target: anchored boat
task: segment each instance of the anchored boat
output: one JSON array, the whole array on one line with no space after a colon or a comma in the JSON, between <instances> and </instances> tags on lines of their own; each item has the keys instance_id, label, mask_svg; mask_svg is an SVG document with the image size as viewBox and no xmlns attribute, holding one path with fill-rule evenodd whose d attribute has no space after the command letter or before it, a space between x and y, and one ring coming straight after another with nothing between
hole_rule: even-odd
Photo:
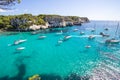
<instances>
[{"instance_id":1,"label":"anchored boat","mask_svg":"<svg viewBox=\"0 0 120 80\"><path fill-rule=\"evenodd\" d=\"M16 45L18 45L18 44L28 41L25 39L19 39L21 40L17 40L13 43Z\"/></svg>"},{"instance_id":2,"label":"anchored boat","mask_svg":"<svg viewBox=\"0 0 120 80\"><path fill-rule=\"evenodd\" d=\"M108 44L116 44L120 43L120 40L114 39L108 39L110 40L106 40L105 43Z\"/></svg>"},{"instance_id":3,"label":"anchored boat","mask_svg":"<svg viewBox=\"0 0 120 80\"><path fill-rule=\"evenodd\" d=\"M15 50L20 50L18 51L23 50L26 48L24 47L20 47Z\"/></svg>"},{"instance_id":4,"label":"anchored boat","mask_svg":"<svg viewBox=\"0 0 120 80\"><path fill-rule=\"evenodd\" d=\"M73 36L68 35L70 36L65 36L63 40L67 40L71 38Z\"/></svg>"},{"instance_id":5,"label":"anchored boat","mask_svg":"<svg viewBox=\"0 0 120 80\"><path fill-rule=\"evenodd\" d=\"M95 38L95 36L93 35L91 35L87 38L91 40Z\"/></svg>"}]
</instances>

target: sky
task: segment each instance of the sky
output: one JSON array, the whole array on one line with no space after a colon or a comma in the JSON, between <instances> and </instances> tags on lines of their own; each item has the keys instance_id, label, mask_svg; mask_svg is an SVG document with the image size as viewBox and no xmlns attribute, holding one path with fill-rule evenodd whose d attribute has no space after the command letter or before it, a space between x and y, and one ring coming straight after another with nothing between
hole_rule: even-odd
<instances>
[{"instance_id":1,"label":"sky","mask_svg":"<svg viewBox=\"0 0 120 80\"><path fill-rule=\"evenodd\" d=\"M4 10L0 9L0 15L15 15L19 14L30 13L34 15L43 14L56 14L66 16L74 16L87 17L91 20L120 20L120 0L22 0L21 3L16 5L12 7L14 9L12 10Z\"/></svg>"}]
</instances>

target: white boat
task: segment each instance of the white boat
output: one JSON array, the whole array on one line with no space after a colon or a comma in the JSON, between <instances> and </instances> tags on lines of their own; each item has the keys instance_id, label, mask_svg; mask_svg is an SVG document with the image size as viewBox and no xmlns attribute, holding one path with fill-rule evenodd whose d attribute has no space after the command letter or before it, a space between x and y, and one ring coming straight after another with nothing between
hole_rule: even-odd
<instances>
[{"instance_id":1,"label":"white boat","mask_svg":"<svg viewBox=\"0 0 120 80\"><path fill-rule=\"evenodd\" d=\"M14 43L15 45L28 41L26 39L22 39L15 41Z\"/></svg>"},{"instance_id":2,"label":"white boat","mask_svg":"<svg viewBox=\"0 0 120 80\"><path fill-rule=\"evenodd\" d=\"M75 29L73 30L74 32L79 30L80 29Z\"/></svg>"},{"instance_id":3,"label":"white boat","mask_svg":"<svg viewBox=\"0 0 120 80\"><path fill-rule=\"evenodd\" d=\"M73 36L65 36L64 39L66 40L71 38Z\"/></svg>"},{"instance_id":4,"label":"white boat","mask_svg":"<svg viewBox=\"0 0 120 80\"><path fill-rule=\"evenodd\" d=\"M95 29L92 29L91 32L95 32Z\"/></svg>"},{"instance_id":5,"label":"white boat","mask_svg":"<svg viewBox=\"0 0 120 80\"><path fill-rule=\"evenodd\" d=\"M111 39L109 39L104 42L107 44L119 44L120 42L120 40L113 38ZM115 33L115 38L117 35L117 33L119 29L119 23L118 23Z\"/></svg>"},{"instance_id":6,"label":"white boat","mask_svg":"<svg viewBox=\"0 0 120 80\"><path fill-rule=\"evenodd\" d=\"M106 40L105 43L108 44L116 44L120 43L120 40L114 39L108 39L110 40Z\"/></svg>"},{"instance_id":7,"label":"white boat","mask_svg":"<svg viewBox=\"0 0 120 80\"><path fill-rule=\"evenodd\" d=\"M80 34L81 35L85 34L85 33L81 31Z\"/></svg>"},{"instance_id":8,"label":"white boat","mask_svg":"<svg viewBox=\"0 0 120 80\"><path fill-rule=\"evenodd\" d=\"M20 47L15 50L24 50L26 48L24 47Z\"/></svg>"},{"instance_id":9,"label":"white boat","mask_svg":"<svg viewBox=\"0 0 120 80\"><path fill-rule=\"evenodd\" d=\"M63 41L61 40L59 40L58 43L59 44L63 43Z\"/></svg>"},{"instance_id":10,"label":"white boat","mask_svg":"<svg viewBox=\"0 0 120 80\"><path fill-rule=\"evenodd\" d=\"M43 39L47 37L45 36L39 36L39 39Z\"/></svg>"},{"instance_id":11,"label":"white boat","mask_svg":"<svg viewBox=\"0 0 120 80\"><path fill-rule=\"evenodd\" d=\"M93 35L91 35L87 38L90 39L94 39L96 37Z\"/></svg>"},{"instance_id":12,"label":"white boat","mask_svg":"<svg viewBox=\"0 0 120 80\"><path fill-rule=\"evenodd\" d=\"M100 32L100 36L101 35L104 37L110 37L110 35L108 34L106 34L102 32Z\"/></svg>"},{"instance_id":13,"label":"white boat","mask_svg":"<svg viewBox=\"0 0 120 80\"><path fill-rule=\"evenodd\" d=\"M90 47L92 46L89 45L85 46L85 48L92 48Z\"/></svg>"}]
</instances>

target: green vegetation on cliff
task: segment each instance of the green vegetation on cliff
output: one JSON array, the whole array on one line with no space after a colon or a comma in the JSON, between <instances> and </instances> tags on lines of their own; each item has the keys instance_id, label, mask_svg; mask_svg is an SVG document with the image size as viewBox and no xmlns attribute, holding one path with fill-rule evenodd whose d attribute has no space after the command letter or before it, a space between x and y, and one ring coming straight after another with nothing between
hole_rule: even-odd
<instances>
[{"instance_id":1,"label":"green vegetation on cliff","mask_svg":"<svg viewBox=\"0 0 120 80\"><path fill-rule=\"evenodd\" d=\"M5 30L20 30L18 29L22 30L26 30L30 28L28 27L34 24L35 25L45 25L47 21L49 23L51 21L60 22L64 20L65 21L78 22L79 21L80 22L83 18L75 16L67 16L53 15L46 15L42 14L37 16L35 16L31 14L20 14L22 15L18 15L10 16L12 15L6 16L0 15L0 29ZM85 22L90 21L88 19L84 17Z\"/></svg>"}]
</instances>

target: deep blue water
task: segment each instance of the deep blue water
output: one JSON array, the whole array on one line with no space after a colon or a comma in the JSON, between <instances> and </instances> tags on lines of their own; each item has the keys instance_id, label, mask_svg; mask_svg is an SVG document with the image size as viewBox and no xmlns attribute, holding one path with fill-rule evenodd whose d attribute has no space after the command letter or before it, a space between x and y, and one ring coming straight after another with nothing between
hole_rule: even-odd
<instances>
[{"instance_id":1,"label":"deep blue water","mask_svg":"<svg viewBox=\"0 0 120 80\"><path fill-rule=\"evenodd\" d=\"M20 71L19 66L23 65L24 63L24 66L22 66L24 73L23 71L24 74L21 73L23 79L33 75L36 74L58 75L62 77L63 78L73 73L81 76L88 75L92 75L94 71L101 63L103 64L109 65L115 68L119 71L120 69L119 70L120 62L119 64L120 57L119 52L120 46L119 44L112 46L106 46L104 41L113 37L119 39L119 30L115 33L117 28L118 22L112 21L92 21L89 23L85 23L81 26L75 26L64 28L56 28L51 31L48 30L44 31L41 30L39 34L33 35L32 36L30 32L21 32L15 35L9 34L12 32L8 32L0 33L0 78L7 76L12 77L13 77L17 76ZM17 45L13 45L15 40L19 40L20 39L27 39L27 41L21 44ZM64 41L60 44L58 44L58 41L64 38L64 36L69 35L72 37L71 38L65 41ZM107 34L110 34L110 37L106 38L98 34L101 32L103 32ZM87 39L89 35L95 35L95 39L91 40ZM25 49L20 51L15 50L20 47L25 47ZM37 39L42 35L46 36L46 38L42 39ZM55 34L61 31L63 31L63 34ZM84 35L80 35L81 31L86 33ZM86 48L87 44L88 45L92 46L90 48ZM95 29L95 32L91 32L92 29ZM108 31L104 30L106 28L110 29ZM78 29L78 31L74 31L74 29Z\"/></svg>"}]
</instances>

